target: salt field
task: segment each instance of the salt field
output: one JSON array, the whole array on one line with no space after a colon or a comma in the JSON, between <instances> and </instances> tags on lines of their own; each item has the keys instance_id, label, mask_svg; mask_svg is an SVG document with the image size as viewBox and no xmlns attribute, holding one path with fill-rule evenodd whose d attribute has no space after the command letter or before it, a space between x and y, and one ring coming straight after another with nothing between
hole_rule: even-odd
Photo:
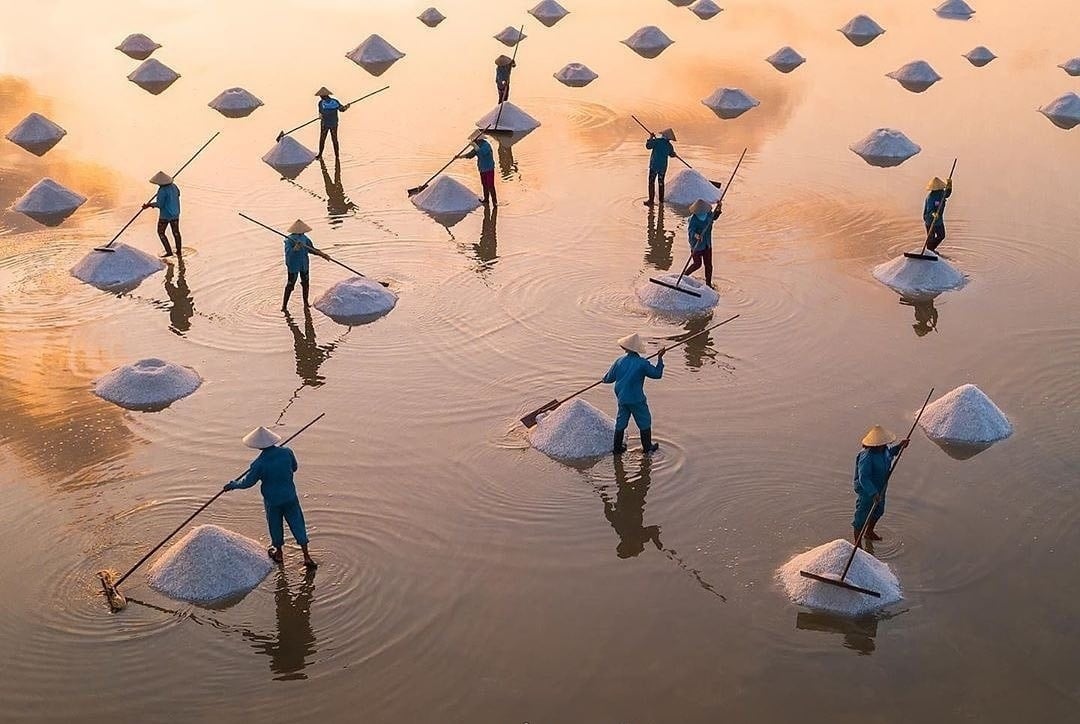
<instances>
[{"instance_id":1,"label":"salt field","mask_svg":"<svg viewBox=\"0 0 1080 724\"><path fill-rule=\"evenodd\" d=\"M246 721L287 716L309 721L631 724L741 722L1073 721L1077 716L1080 381L1080 229L1075 7L1063 1L969 0L973 15L943 17L935 2L751 0L540 0L415 2L56 2L0 9L0 447L5 495L0 500L0 580L10 600L0 624L4 721ZM223 494L120 585L128 606L111 613L96 572L125 572L260 454L239 441L258 425L287 438L322 412L326 417L294 440L295 481L318 569L308 572L287 526L283 565L266 557L270 538L259 488ZM855 571L890 595L873 602L820 591L787 565L818 566L827 574L851 547L854 463L864 432L877 423L903 436L932 385L931 403L888 487L887 508ZM519 419L600 379L622 353L614 341L636 331L666 361L663 377L645 382L657 452L645 456L632 421L621 457L609 453L617 404L611 384L587 390L527 430ZM677 279L690 253L685 199L717 195L747 148L712 231L713 289L700 269L682 280L700 299L648 282ZM516 52L509 102L491 139L498 206L484 206L476 159L462 159L410 197L498 114L494 58ZM280 231L303 218L312 244L356 272L312 256L307 310L298 283L283 314L283 239L238 216L238 210ZM142 211L111 248L98 252L159 188L146 181L161 170L180 188L183 255L163 258L155 208ZM649 150L632 114L655 131L670 127L695 174L670 158L664 202L647 208ZM139 361L173 399L123 406L95 394L97 382ZM957 158L939 261L908 259L923 246L927 181L946 176ZM319 122L278 137L316 116L321 85L343 104L390 85L340 115L338 155L329 138L319 159ZM942 79L917 94L887 76L918 59ZM723 88L743 93L716 113L702 101ZM492 36L524 26L525 39L511 47ZM200 551L177 545L204 524ZM179 174L176 170L217 131L221 135ZM239 106L207 104L234 87ZM123 402L151 385L120 384Z\"/></svg>"}]
</instances>

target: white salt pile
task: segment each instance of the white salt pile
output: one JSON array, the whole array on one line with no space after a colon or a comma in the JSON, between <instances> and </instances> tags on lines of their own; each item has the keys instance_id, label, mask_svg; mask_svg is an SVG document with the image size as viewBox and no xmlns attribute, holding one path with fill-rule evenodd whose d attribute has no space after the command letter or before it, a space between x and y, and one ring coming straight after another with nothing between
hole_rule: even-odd
<instances>
[{"instance_id":1,"label":"white salt pile","mask_svg":"<svg viewBox=\"0 0 1080 724\"><path fill-rule=\"evenodd\" d=\"M86 201L86 197L68 189L51 178L43 178L20 197L13 206L15 210L46 226L55 226L60 224Z\"/></svg>"},{"instance_id":2,"label":"white salt pile","mask_svg":"<svg viewBox=\"0 0 1080 724\"><path fill-rule=\"evenodd\" d=\"M508 26L492 37L509 47L512 47L516 45L528 36L517 28Z\"/></svg>"},{"instance_id":3,"label":"white salt pile","mask_svg":"<svg viewBox=\"0 0 1080 724\"><path fill-rule=\"evenodd\" d=\"M562 83L570 87L584 87L599 77L596 73L583 64L579 63L570 63L554 74L554 77Z\"/></svg>"},{"instance_id":4,"label":"white salt pile","mask_svg":"<svg viewBox=\"0 0 1080 724\"><path fill-rule=\"evenodd\" d=\"M921 147L914 143L898 130L887 128L879 128L848 148L861 157L869 164L880 167L891 167L899 165L921 151Z\"/></svg>"},{"instance_id":5,"label":"white salt pile","mask_svg":"<svg viewBox=\"0 0 1080 724\"><path fill-rule=\"evenodd\" d=\"M933 441L960 445L988 445L1007 438L1013 433L1013 427L1004 414L990 398L973 384L965 384L951 391L928 405L919 424Z\"/></svg>"},{"instance_id":6,"label":"white salt pile","mask_svg":"<svg viewBox=\"0 0 1080 724\"><path fill-rule=\"evenodd\" d=\"M429 7L420 14L418 18L422 23L431 28L433 28L437 26L447 18L435 7Z\"/></svg>"},{"instance_id":7,"label":"white salt pile","mask_svg":"<svg viewBox=\"0 0 1080 724\"><path fill-rule=\"evenodd\" d=\"M940 16L952 19L967 19L976 13L964 0L946 0L934 10Z\"/></svg>"},{"instance_id":8,"label":"white salt pile","mask_svg":"<svg viewBox=\"0 0 1080 724\"><path fill-rule=\"evenodd\" d=\"M893 259L877 266L872 271L873 276L881 282L906 297L914 299L932 297L946 291L957 289L963 286L966 280L962 272L945 259L939 258L935 261L914 259L901 255Z\"/></svg>"},{"instance_id":9,"label":"white salt pile","mask_svg":"<svg viewBox=\"0 0 1080 724\"><path fill-rule=\"evenodd\" d=\"M796 556L777 570L777 577L792 601L807 608L855 617L872 613L902 600L900 582L887 564L861 549L857 551L844 581L881 594L880 598L820 582L800 575L800 570L839 579L854 547L852 543L843 539L837 539Z\"/></svg>"},{"instance_id":10,"label":"white salt pile","mask_svg":"<svg viewBox=\"0 0 1080 724\"><path fill-rule=\"evenodd\" d=\"M902 66L896 70L885 75L895 80L906 89L913 92L923 92L942 78L927 61L916 60Z\"/></svg>"},{"instance_id":11,"label":"white salt pile","mask_svg":"<svg viewBox=\"0 0 1080 724\"><path fill-rule=\"evenodd\" d=\"M1057 98L1039 109L1039 111L1058 127L1068 130L1080 124L1080 95L1074 92L1069 92Z\"/></svg>"},{"instance_id":12,"label":"white salt pile","mask_svg":"<svg viewBox=\"0 0 1080 724\"><path fill-rule=\"evenodd\" d=\"M701 297L697 297L647 281L637 286L636 293L640 301L649 308L665 312L680 313L692 313L710 310L718 304L720 298L718 293L697 278L684 275L680 281L678 273L668 273L655 277L659 280L672 285L677 283L680 288L698 293Z\"/></svg>"},{"instance_id":13,"label":"white salt pile","mask_svg":"<svg viewBox=\"0 0 1080 724\"><path fill-rule=\"evenodd\" d=\"M245 89L238 87L234 87L224 90L207 105L216 110L224 116L230 118L239 118L248 116L256 109L264 104L261 100Z\"/></svg>"},{"instance_id":14,"label":"white salt pile","mask_svg":"<svg viewBox=\"0 0 1080 724\"><path fill-rule=\"evenodd\" d=\"M152 411L163 409L174 402L193 393L202 383L202 377L191 368L153 358L147 358L117 368L95 381L93 390L96 395L126 409Z\"/></svg>"},{"instance_id":15,"label":"white salt pile","mask_svg":"<svg viewBox=\"0 0 1080 724\"><path fill-rule=\"evenodd\" d=\"M412 202L420 209L436 216L450 216L466 214L478 208L481 204L476 193L460 182L448 176L443 175L439 177L424 190L412 197Z\"/></svg>"},{"instance_id":16,"label":"white salt pile","mask_svg":"<svg viewBox=\"0 0 1080 724\"><path fill-rule=\"evenodd\" d=\"M132 58L138 60L144 60L150 56L154 51L162 46L152 40L146 35L139 33L135 33L127 36L127 37L115 48Z\"/></svg>"},{"instance_id":17,"label":"white salt pile","mask_svg":"<svg viewBox=\"0 0 1080 724\"><path fill-rule=\"evenodd\" d=\"M997 57L991 50L984 46L978 46L967 52L964 56L973 66L982 67L988 64Z\"/></svg>"},{"instance_id":18,"label":"white salt pile","mask_svg":"<svg viewBox=\"0 0 1080 724\"><path fill-rule=\"evenodd\" d=\"M91 251L70 269L70 273L80 280L105 291L125 291L135 288L144 279L165 268L165 264L158 258L123 243L117 243L112 246L113 252Z\"/></svg>"},{"instance_id":19,"label":"white salt pile","mask_svg":"<svg viewBox=\"0 0 1080 724\"><path fill-rule=\"evenodd\" d=\"M26 150L38 156L42 156L56 145L68 133L64 129L47 118L33 111L4 136L9 140Z\"/></svg>"},{"instance_id":20,"label":"white salt pile","mask_svg":"<svg viewBox=\"0 0 1080 724\"><path fill-rule=\"evenodd\" d=\"M261 157L264 162L284 177L290 179L294 179L309 165L315 160L316 154L290 136L285 136Z\"/></svg>"},{"instance_id":21,"label":"white salt pile","mask_svg":"<svg viewBox=\"0 0 1080 724\"><path fill-rule=\"evenodd\" d=\"M736 88L719 88L701 102L711 109L722 119L732 119L759 105L759 101L740 89Z\"/></svg>"},{"instance_id":22,"label":"white salt pile","mask_svg":"<svg viewBox=\"0 0 1080 724\"><path fill-rule=\"evenodd\" d=\"M376 320L389 312L395 307L398 296L377 282L365 277L351 277L333 285L314 302L314 307L336 322L347 325L356 325Z\"/></svg>"},{"instance_id":23,"label":"white salt pile","mask_svg":"<svg viewBox=\"0 0 1080 724\"><path fill-rule=\"evenodd\" d=\"M655 26L644 26L635 32L629 37L621 42L643 57L648 58L655 58L674 42L661 30Z\"/></svg>"},{"instance_id":24,"label":"white salt pile","mask_svg":"<svg viewBox=\"0 0 1080 724\"><path fill-rule=\"evenodd\" d=\"M881 26L868 16L860 14L851 19L846 25L839 29L851 43L857 46L865 46L885 32Z\"/></svg>"},{"instance_id":25,"label":"white salt pile","mask_svg":"<svg viewBox=\"0 0 1080 724\"><path fill-rule=\"evenodd\" d=\"M550 28L567 15L569 11L555 0L544 0L528 11L528 12L544 25Z\"/></svg>"},{"instance_id":26,"label":"white salt pile","mask_svg":"<svg viewBox=\"0 0 1080 724\"><path fill-rule=\"evenodd\" d=\"M701 19L705 20L710 19L724 10L712 0L697 0L689 6L689 10Z\"/></svg>"},{"instance_id":27,"label":"white salt pile","mask_svg":"<svg viewBox=\"0 0 1080 724\"><path fill-rule=\"evenodd\" d=\"M688 207L700 199L714 205L719 199L721 191L714 186L698 171L691 169L684 169L667 182L665 190L665 202L678 207Z\"/></svg>"},{"instance_id":28,"label":"white salt pile","mask_svg":"<svg viewBox=\"0 0 1080 724\"><path fill-rule=\"evenodd\" d=\"M167 66L155 59L151 58L141 63L134 71L127 76L128 80L154 95L160 94L176 81L181 76Z\"/></svg>"},{"instance_id":29,"label":"white salt pile","mask_svg":"<svg viewBox=\"0 0 1080 724\"><path fill-rule=\"evenodd\" d=\"M511 102L505 101L491 110L475 123L478 129L505 131L515 133L525 133L540 127L540 122Z\"/></svg>"},{"instance_id":30,"label":"white salt pile","mask_svg":"<svg viewBox=\"0 0 1080 724\"><path fill-rule=\"evenodd\" d=\"M345 56L375 76L379 76L387 70L398 60L406 56L377 34L373 34Z\"/></svg>"},{"instance_id":31,"label":"white salt pile","mask_svg":"<svg viewBox=\"0 0 1080 724\"><path fill-rule=\"evenodd\" d=\"M169 547L150 567L147 577L150 586L161 593L175 599L198 604L207 604L240 596L254 589L272 570L273 564L262 545L251 539L215 525L202 525L193 529L176 543Z\"/></svg>"},{"instance_id":32,"label":"white salt pile","mask_svg":"<svg viewBox=\"0 0 1080 724\"><path fill-rule=\"evenodd\" d=\"M1080 56L1077 56L1057 66L1063 69L1069 76L1080 76Z\"/></svg>"},{"instance_id":33,"label":"white salt pile","mask_svg":"<svg viewBox=\"0 0 1080 724\"><path fill-rule=\"evenodd\" d=\"M570 461L591 458L612 453L614 433L614 419L580 398L576 398L540 417L537 424L529 433L530 444L553 459L560 461Z\"/></svg>"},{"instance_id":34,"label":"white salt pile","mask_svg":"<svg viewBox=\"0 0 1080 724\"><path fill-rule=\"evenodd\" d=\"M792 71L805 62L805 58L795 50L789 46L784 46L766 59L772 66L781 72L788 73Z\"/></svg>"},{"instance_id":35,"label":"white salt pile","mask_svg":"<svg viewBox=\"0 0 1080 724\"><path fill-rule=\"evenodd\" d=\"M685 7L691 4L695 0L668 0L671 4L677 7Z\"/></svg>"}]
</instances>

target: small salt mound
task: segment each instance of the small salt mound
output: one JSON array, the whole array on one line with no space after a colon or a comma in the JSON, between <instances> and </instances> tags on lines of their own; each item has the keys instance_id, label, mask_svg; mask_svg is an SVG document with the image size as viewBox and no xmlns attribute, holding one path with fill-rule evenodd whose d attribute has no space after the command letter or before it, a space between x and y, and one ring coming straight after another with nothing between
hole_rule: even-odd
<instances>
[{"instance_id":1,"label":"small salt mound","mask_svg":"<svg viewBox=\"0 0 1080 724\"><path fill-rule=\"evenodd\" d=\"M105 291L126 291L135 288L144 279L155 273L164 269L165 265L161 260L142 251L122 243L112 245L113 253L105 252L91 251L69 270L71 274L82 281Z\"/></svg>"},{"instance_id":2,"label":"small salt mound","mask_svg":"<svg viewBox=\"0 0 1080 724\"><path fill-rule=\"evenodd\" d=\"M544 25L548 27L552 27L570 12L555 0L544 0L528 11L532 15Z\"/></svg>"},{"instance_id":3,"label":"small salt mound","mask_svg":"<svg viewBox=\"0 0 1080 724\"><path fill-rule=\"evenodd\" d=\"M917 60L908 63L885 75L895 80L906 89L913 92L923 92L942 78L926 61Z\"/></svg>"},{"instance_id":4,"label":"small salt mound","mask_svg":"<svg viewBox=\"0 0 1080 724\"><path fill-rule=\"evenodd\" d=\"M796 556L777 570L777 577L792 601L807 608L855 617L872 613L902 600L900 582L887 564L861 549L857 551L844 581L881 594L879 598L820 582L800 575L800 570L839 579L854 547L852 543L843 539L837 539Z\"/></svg>"},{"instance_id":5,"label":"small salt mound","mask_svg":"<svg viewBox=\"0 0 1080 724\"><path fill-rule=\"evenodd\" d=\"M202 377L191 368L153 358L147 358L117 368L95 381L93 390L96 395L121 407L132 410L153 411L163 409L176 401L193 393L202 383Z\"/></svg>"},{"instance_id":6,"label":"small salt mound","mask_svg":"<svg viewBox=\"0 0 1080 724\"><path fill-rule=\"evenodd\" d=\"M115 48L132 58L138 60L144 60L150 56L154 51L162 46L152 40L146 35L139 33L134 33L127 37Z\"/></svg>"},{"instance_id":7,"label":"small salt mound","mask_svg":"<svg viewBox=\"0 0 1080 724\"><path fill-rule=\"evenodd\" d=\"M127 76L128 80L154 95L160 94L176 81L181 76L167 66L155 59L151 58L141 63L132 73Z\"/></svg>"},{"instance_id":8,"label":"small salt mound","mask_svg":"<svg viewBox=\"0 0 1080 724\"><path fill-rule=\"evenodd\" d=\"M645 26L635 32L628 38L622 42L644 58L655 58L674 42L661 30L655 26Z\"/></svg>"},{"instance_id":9,"label":"small salt mound","mask_svg":"<svg viewBox=\"0 0 1080 724\"><path fill-rule=\"evenodd\" d=\"M24 149L38 156L42 156L56 145L68 132L47 118L33 111L10 131L6 134L6 138Z\"/></svg>"},{"instance_id":10,"label":"small salt mound","mask_svg":"<svg viewBox=\"0 0 1080 724\"><path fill-rule=\"evenodd\" d=\"M666 185L664 201L677 207L688 207L700 199L714 205L719 199L721 191L714 186L698 171L691 169L686 169L676 174Z\"/></svg>"},{"instance_id":11,"label":"small salt mound","mask_svg":"<svg viewBox=\"0 0 1080 724\"><path fill-rule=\"evenodd\" d=\"M541 123L512 102L506 101L491 110L475 123L478 129L507 131L513 133L525 133L540 127Z\"/></svg>"},{"instance_id":12,"label":"small salt mound","mask_svg":"<svg viewBox=\"0 0 1080 724\"><path fill-rule=\"evenodd\" d=\"M864 46L868 44L886 31L868 15L858 15L853 18L845 25L839 29L851 43L857 46Z\"/></svg>"},{"instance_id":13,"label":"small salt mound","mask_svg":"<svg viewBox=\"0 0 1080 724\"><path fill-rule=\"evenodd\" d=\"M982 67L988 64L997 57L991 50L984 46L977 46L963 56L973 65L977 67Z\"/></svg>"},{"instance_id":14,"label":"small salt mound","mask_svg":"<svg viewBox=\"0 0 1080 724\"><path fill-rule=\"evenodd\" d=\"M1040 108L1039 111L1058 127L1068 130L1080 124L1080 95L1074 92L1070 92L1061 96Z\"/></svg>"},{"instance_id":15,"label":"small salt mound","mask_svg":"<svg viewBox=\"0 0 1080 724\"><path fill-rule=\"evenodd\" d=\"M794 70L805 62L805 58L795 50L789 46L784 46L766 59L772 66L781 72L788 73Z\"/></svg>"},{"instance_id":16,"label":"small salt mound","mask_svg":"<svg viewBox=\"0 0 1080 724\"><path fill-rule=\"evenodd\" d=\"M374 76L379 76L387 70L398 60L406 56L377 34L373 34L345 56Z\"/></svg>"},{"instance_id":17,"label":"small salt mound","mask_svg":"<svg viewBox=\"0 0 1080 724\"><path fill-rule=\"evenodd\" d=\"M147 579L150 586L161 593L175 599L198 604L207 604L238 597L251 591L269 574L273 567L265 548L256 541L215 525L202 525L193 529L158 558L149 569Z\"/></svg>"},{"instance_id":18,"label":"small salt mound","mask_svg":"<svg viewBox=\"0 0 1080 724\"><path fill-rule=\"evenodd\" d=\"M537 424L529 433L529 439L532 446L557 461L570 461L591 458L611 453L613 449L614 420L589 403L579 398L575 399L540 417Z\"/></svg>"},{"instance_id":19,"label":"small salt mound","mask_svg":"<svg viewBox=\"0 0 1080 724\"><path fill-rule=\"evenodd\" d=\"M420 209L436 216L450 216L468 213L478 208L481 204L476 193L460 182L448 176L440 176L424 190L412 197L412 202Z\"/></svg>"},{"instance_id":20,"label":"small salt mound","mask_svg":"<svg viewBox=\"0 0 1080 724\"><path fill-rule=\"evenodd\" d=\"M701 102L711 109L722 119L732 119L759 105L759 101L740 89L734 88L719 88Z\"/></svg>"},{"instance_id":21,"label":"small salt mound","mask_svg":"<svg viewBox=\"0 0 1080 724\"><path fill-rule=\"evenodd\" d=\"M14 205L15 210L46 226L55 226L60 224L86 201L86 197L72 191L50 178L43 178L19 198Z\"/></svg>"},{"instance_id":22,"label":"small salt mound","mask_svg":"<svg viewBox=\"0 0 1080 724\"><path fill-rule=\"evenodd\" d=\"M689 6L689 10L701 19L705 20L710 19L720 13L723 9L711 0L697 0Z\"/></svg>"},{"instance_id":23,"label":"small salt mound","mask_svg":"<svg viewBox=\"0 0 1080 724\"><path fill-rule=\"evenodd\" d=\"M951 391L928 405L920 421L921 427L933 441L962 445L988 445L1007 438L1013 434L1013 427L1004 414L990 398L973 384L965 384Z\"/></svg>"},{"instance_id":24,"label":"small salt mound","mask_svg":"<svg viewBox=\"0 0 1080 724\"><path fill-rule=\"evenodd\" d=\"M324 314L339 323L347 325L356 325L376 320L390 312L394 307L398 299L397 295L385 288L377 282L363 277L352 277L335 284L315 301L314 306Z\"/></svg>"},{"instance_id":25,"label":"small salt mound","mask_svg":"<svg viewBox=\"0 0 1080 724\"><path fill-rule=\"evenodd\" d=\"M914 143L898 130L886 128L879 128L848 148L872 165L882 167L891 167L899 165L921 151L921 147Z\"/></svg>"},{"instance_id":26,"label":"small salt mound","mask_svg":"<svg viewBox=\"0 0 1080 724\"><path fill-rule=\"evenodd\" d=\"M1069 76L1080 76L1080 56L1077 56L1057 66L1063 69Z\"/></svg>"},{"instance_id":27,"label":"small salt mound","mask_svg":"<svg viewBox=\"0 0 1080 724\"><path fill-rule=\"evenodd\" d=\"M262 157L262 161L286 178L294 179L309 165L317 158L315 153L290 136L285 136Z\"/></svg>"},{"instance_id":28,"label":"small salt mound","mask_svg":"<svg viewBox=\"0 0 1080 724\"><path fill-rule=\"evenodd\" d=\"M516 45L528 36L516 28L508 26L493 37L508 47L512 47Z\"/></svg>"},{"instance_id":29,"label":"small salt mound","mask_svg":"<svg viewBox=\"0 0 1080 724\"><path fill-rule=\"evenodd\" d=\"M248 116L256 109L264 104L261 100L243 88L236 87L225 90L208 103L209 106L228 118L239 118Z\"/></svg>"},{"instance_id":30,"label":"small salt mound","mask_svg":"<svg viewBox=\"0 0 1080 724\"><path fill-rule=\"evenodd\" d=\"M554 74L554 77L562 83L570 87L584 87L599 77L598 75L582 63L570 63Z\"/></svg>"},{"instance_id":31,"label":"small salt mound","mask_svg":"<svg viewBox=\"0 0 1080 724\"><path fill-rule=\"evenodd\" d=\"M955 19L968 19L976 12L963 0L946 0L934 10L940 16Z\"/></svg>"},{"instance_id":32,"label":"small salt mound","mask_svg":"<svg viewBox=\"0 0 1080 724\"><path fill-rule=\"evenodd\" d=\"M671 4L677 7L685 7L691 4L695 0L668 0Z\"/></svg>"},{"instance_id":33,"label":"small salt mound","mask_svg":"<svg viewBox=\"0 0 1080 724\"><path fill-rule=\"evenodd\" d=\"M639 285L636 290L637 296L643 304L655 310L679 313L691 313L709 310L719 303L719 294L703 282L694 277L684 275L680 281L678 273L668 273L655 277L674 286L678 282L678 287L698 293L701 297L696 297L647 281Z\"/></svg>"},{"instance_id":34,"label":"small salt mound","mask_svg":"<svg viewBox=\"0 0 1080 724\"><path fill-rule=\"evenodd\" d=\"M429 7L420 14L418 18L422 23L431 28L438 26L441 22L445 20L446 16L442 14L439 10L434 7Z\"/></svg>"},{"instance_id":35,"label":"small salt mound","mask_svg":"<svg viewBox=\"0 0 1080 724\"><path fill-rule=\"evenodd\" d=\"M872 271L873 276L881 282L904 296L916 299L935 296L943 292L960 288L966 281L963 273L945 259L940 258L936 261L914 259L901 255L892 260L876 266Z\"/></svg>"}]
</instances>

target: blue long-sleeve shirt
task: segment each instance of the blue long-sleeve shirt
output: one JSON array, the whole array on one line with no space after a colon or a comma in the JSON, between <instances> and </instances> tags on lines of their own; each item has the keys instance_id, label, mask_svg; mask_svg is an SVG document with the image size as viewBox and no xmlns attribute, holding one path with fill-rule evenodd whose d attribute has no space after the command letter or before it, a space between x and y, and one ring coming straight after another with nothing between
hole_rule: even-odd
<instances>
[{"instance_id":1,"label":"blue long-sleeve shirt","mask_svg":"<svg viewBox=\"0 0 1080 724\"><path fill-rule=\"evenodd\" d=\"M304 234L291 234L284 239L285 264L289 273L307 273L309 269L309 248L315 248L309 237Z\"/></svg>"},{"instance_id":2,"label":"blue long-sleeve shirt","mask_svg":"<svg viewBox=\"0 0 1080 724\"><path fill-rule=\"evenodd\" d=\"M871 498L884 492L889 470L891 465L899 450L899 445L876 448L864 448L857 454L853 484L854 491L861 497Z\"/></svg>"},{"instance_id":3,"label":"blue long-sleeve shirt","mask_svg":"<svg viewBox=\"0 0 1080 724\"><path fill-rule=\"evenodd\" d=\"M712 242L711 235L714 222L719 216L721 211L718 207L707 214L705 220L699 219L697 215L693 214L689 217L688 224L688 239L692 251L702 251L712 247ZM701 239L697 238L700 233Z\"/></svg>"},{"instance_id":4,"label":"blue long-sleeve shirt","mask_svg":"<svg viewBox=\"0 0 1080 724\"><path fill-rule=\"evenodd\" d=\"M252 487L261 481L260 491L267 506L283 505L297 499L297 493L294 481L294 472L299 468L294 454L289 448L280 446L263 449L253 462L247 474L241 479L228 484L231 489L244 489Z\"/></svg>"},{"instance_id":5,"label":"blue long-sleeve shirt","mask_svg":"<svg viewBox=\"0 0 1080 724\"><path fill-rule=\"evenodd\" d=\"M339 112L344 106L337 100L330 97L319 99L318 106L318 111L320 115L321 125L330 128L337 127L339 122Z\"/></svg>"},{"instance_id":6,"label":"blue long-sleeve shirt","mask_svg":"<svg viewBox=\"0 0 1080 724\"><path fill-rule=\"evenodd\" d=\"M938 219L938 223L943 223L945 199L948 199L951 195L952 189L949 187L943 190L938 190L930 191L927 196L924 204L923 219L925 224L929 225L934 222L935 215L938 211L939 205L941 210Z\"/></svg>"},{"instance_id":7,"label":"blue long-sleeve shirt","mask_svg":"<svg viewBox=\"0 0 1080 724\"><path fill-rule=\"evenodd\" d=\"M663 359L658 360L655 365L633 352L629 352L616 360L603 378L603 382L607 384L614 383L615 394L619 404L633 404L647 401L643 387L645 378L661 379L664 367Z\"/></svg>"},{"instance_id":8,"label":"blue long-sleeve shirt","mask_svg":"<svg viewBox=\"0 0 1080 724\"><path fill-rule=\"evenodd\" d=\"M655 136L646 140L645 147L651 151L649 167L650 171L661 173L666 173L668 165L668 159L676 155L674 147L671 141L665 137L661 136Z\"/></svg>"},{"instance_id":9,"label":"blue long-sleeve shirt","mask_svg":"<svg viewBox=\"0 0 1080 724\"><path fill-rule=\"evenodd\" d=\"M179 219L180 213L180 189L174 184L168 184L159 187L154 204L159 210L159 218L164 221Z\"/></svg>"},{"instance_id":10,"label":"blue long-sleeve shirt","mask_svg":"<svg viewBox=\"0 0 1080 724\"><path fill-rule=\"evenodd\" d=\"M495 79L497 84L508 83L510 80L512 68L516 66L516 62L504 65L497 65L496 68Z\"/></svg>"},{"instance_id":11,"label":"blue long-sleeve shirt","mask_svg":"<svg viewBox=\"0 0 1080 724\"><path fill-rule=\"evenodd\" d=\"M495 168L494 152L489 142L482 138L476 142L476 146L471 150L465 154L464 158L476 158L477 162L477 167L479 172L493 171Z\"/></svg>"}]
</instances>

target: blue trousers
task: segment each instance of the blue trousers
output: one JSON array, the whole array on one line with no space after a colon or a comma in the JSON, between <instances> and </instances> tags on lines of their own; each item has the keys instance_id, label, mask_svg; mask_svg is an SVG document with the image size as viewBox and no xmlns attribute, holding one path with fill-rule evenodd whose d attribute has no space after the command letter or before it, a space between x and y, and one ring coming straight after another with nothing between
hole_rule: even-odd
<instances>
[{"instance_id":1,"label":"blue trousers","mask_svg":"<svg viewBox=\"0 0 1080 724\"><path fill-rule=\"evenodd\" d=\"M307 545L309 541L307 534L303 511L297 498L287 503L279 505L271 505L264 502L265 511L272 545L280 549L284 544L283 520L288 523L289 528L298 545Z\"/></svg>"},{"instance_id":2,"label":"blue trousers","mask_svg":"<svg viewBox=\"0 0 1080 724\"><path fill-rule=\"evenodd\" d=\"M628 426L631 415L639 430L647 430L652 428L652 420L650 411L646 401L641 403L619 404L615 424L616 431L625 431Z\"/></svg>"},{"instance_id":3,"label":"blue trousers","mask_svg":"<svg viewBox=\"0 0 1080 724\"><path fill-rule=\"evenodd\" d=\"M926 224L928 236L927 247L930 250L934 250L945 239L946 233L945 226L943 220L939 220L931 229L931 224Z\"/></svg>"},{"instance_id":4,"label":"blue trousers","mask_svg":"<svg viewBox=\"0 0 1080 724\"><path fill-rule=\"evenodd\" d=\"M857 498L854 517L852 525L854 530L860 530L866 522L868 516L874 504L874 497L870 496L858 495ZM885 500L883 497L875 509L872 518L875 522L880 519L885 511Z\"/></svg>"}]
</instances>

